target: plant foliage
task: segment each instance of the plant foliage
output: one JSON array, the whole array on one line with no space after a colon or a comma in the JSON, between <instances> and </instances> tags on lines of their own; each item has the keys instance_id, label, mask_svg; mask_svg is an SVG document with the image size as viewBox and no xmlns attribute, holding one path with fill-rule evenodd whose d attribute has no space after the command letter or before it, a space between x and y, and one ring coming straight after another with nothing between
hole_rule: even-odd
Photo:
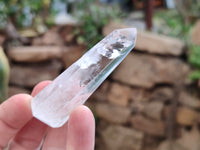
<instances>
[{"instance_id":1,"label":"plant foliage","mask_svg":"<svg viewBox=\"0 0 200 150\"><path fill-rule=\"evenodd\" d=\"M78 41L84 43L90 48L99 41L103 38L102 31L103 27L108 23L110 19L115 19L120 16L120 10L118 6L116 5L112 6L101 5L97 3L93 0L83 0L76 3L73 14L80 22L81 26L81 28L77 28L75 31L75 34L78 35ZM82 33L83 31L83 35Z\"/></svg>"},{"instance_id":2,"label":"plant foliage","mask_svg":"<svg viewBox=\"0 0 200 150\"><path fill-rule=\"evenodd\" d=\"M10 70L7 58L5 54L4 53L3 49L0 46L0 103L4 100L5 100L7 96L8 84L9 78L9 74Z\"/></svg>"},{"instance_id":3,"label":"plant foliage","mask_svg":"<svg viewBox=\"0 0 200 150\"><path fill-rule=\"evenodd\" d=\"M81 27L76 29L74 32L77 37L77 41L80 43L84 43L90 48L96 43L103 38L102 33L102 29L108 22L111 18L115 19L121 15L120 9L117 5L111 6L103 5L94 0L80 0L76 1L64 0L58 0L65 3L66 3L68 7L73 4L72 15L79 20ZM53 25L53 18L56 14L58 10L53 6L56 0L2 0L0 3L0 28L5 28L10 21L16 28L21 28L33 26L37 30L37 25L44 24L49 25Z\"/></svg>"},{"instance_id":4,"label":"plant foliage","mask_svg":"<svg viewBox=\"0 0 200 150\"><path fill-rule=\"evenodd\" d=\"M52 13L51 8L51 3L54 1L52 0L1 0L0 3L0 28L5 28L8 23L8 22L12 22L17 28L27 27L32 25L37 17L40 17L45 20L43 21L45 22Z\"/></svg>"},{"instance_id":5,"label":"plant foliage","mask_svg":"<svg viewBox=\"0 0 200 150\"><path fill-rule=\"evenodd\" d=\"M174 37L177 37L184 41L188 43L189 39L189 36L188 36L193 24L185 24L183 18L179 13L177 10L167 10L163 11L158 11L155 13L154 22L157 24L159 24L157 28L158 28L157 31L158 33Z\"/></svg>"},{"instance_id":6,"label":"plant foliage","mask_svg":"<svg viewBox=\"0 0 200 150\"><path fill-rule=\"evenodd\" d=\"M188 61L191 65L195 67L196 69L195 71L191 73L190 78L195 80L200 79L200 46L194 45L190 42L190 32L195 23L198 19L200 17L199 13L200 9L200 3L195 0L188 1L180 0L176 0L177 8L177 10L162 11L158 11L155 15L154 21L159 24L161 24L160 26L161 28L158 27L158 32L167 35L180 38L182 40L187 44L189 49L188 56Z\"/></svg>"},{"instance_id":7,"label":"plant foliage","mask_svg":"<svg viewBox=\"0 0 200 150\"><path fill-rule=\"evenodd\" d=\"M196 70L191 73L190 76L191 79L194 80L200 79L200 46L195 45L191 45L190 48L190 50L188 56L189 63L193 65L195 68L196 66Z\"/></svg>"},{"instance_id":8,"label":"plant foliage","mask_svg":"<svg viewBox=\"0 0 200 150\"><path fill-rule=\"evenodd\" d=\"M190 47L190 51L188 57L190 59L188 59L191 64L200 69L200 46L195 45L191 45Z\"/></svg>"}]
</instances>

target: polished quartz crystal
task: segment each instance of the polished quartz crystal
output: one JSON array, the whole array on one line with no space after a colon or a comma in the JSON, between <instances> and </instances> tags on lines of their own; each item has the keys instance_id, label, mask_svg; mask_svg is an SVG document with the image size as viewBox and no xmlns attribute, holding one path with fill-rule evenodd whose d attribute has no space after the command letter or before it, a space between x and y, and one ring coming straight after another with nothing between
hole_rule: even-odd
<instances>
[{"instance_id":1,"label":"polished quartz crystal","mask_svg":"<svg viewBox=\"0 0 200 150\"><path fill-rule=\"evenodd\" d=\"M115 30L98 43L86 53L77 61L73 64L60 75L50 84L39 93L32 99L31 104L33 116L41 121L54 128L62 126L68 119L71 112L78 106L84 103L88 98L99 86L106 78L119 64L127 55L131 51L135 45L136 37L137 32L135 28L126 28L124 29Z\"/></svg>"}]
</instances>

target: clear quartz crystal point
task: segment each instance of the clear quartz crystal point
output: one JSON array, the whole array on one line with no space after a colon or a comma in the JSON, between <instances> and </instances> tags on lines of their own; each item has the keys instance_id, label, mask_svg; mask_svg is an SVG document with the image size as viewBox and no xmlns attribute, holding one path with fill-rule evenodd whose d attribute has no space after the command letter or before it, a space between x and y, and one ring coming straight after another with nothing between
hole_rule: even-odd
<instances>
[{"instance_id":1,"label":"clear quartz crystal point","mask_svg":"<svg viewBox=\"0 0 200 150\"><path fill-rule=\"evenodd\" d=\"M131 51L135 45L137 32L135 28L127 28L123 29L115 30L98 43L86 53L77 61L73 64L60 75L50 84L39 93L32 99L31 104L33 116L41 121L54 128L62 126L68 119L71 112L78 106L84 103L88 98L99 86L106 78L119 64L127 55Z\"/></svg>"}]
</instances>

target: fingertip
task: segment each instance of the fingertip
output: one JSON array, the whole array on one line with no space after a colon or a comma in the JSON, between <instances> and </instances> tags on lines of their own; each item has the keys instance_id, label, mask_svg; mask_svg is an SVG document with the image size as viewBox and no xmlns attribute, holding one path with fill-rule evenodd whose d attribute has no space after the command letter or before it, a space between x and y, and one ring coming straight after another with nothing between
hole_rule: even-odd
<instances>
[{"instance_id":1,"label":"fingertip","mask_svg":"<svg viewBox=\"0 0 200 150\"><path fill-rule=\"evenodd\" d=\"M78 117L80 117L80 113L81 114L85 116L90 115L94 116L93 115L91 111L87 106L83 105L80 105L82 106L77 106L79 107L75 108L71 114L72 115L74 116L75 115Z\"/></svg>"},{"instance_id":2,"label":"fingertip","mask_svg":"<svg viewBox=\"0 0 200 150\"><path fill-rule=\"evenodd\" d=\"M1 108L1 112L0 116L7 117L7 121L10 117L11 119L10 121L14 120L15 116L20 117L21 117L21 120L28 120L32 118L31 106L31 102L32 96L31 96L27 94L18 94L11 97L3 103L2 102ZM18 123L14 122L12 123L16 124ZM10 115L8 116L7 116L8 114ZM20 122L19 120L18 122Z\"/></svg>"},{"instance_id":3,"label":"fingertip","mask_svg":"<svg viewBox=\"0 0 200 150\"><path fill-rule=\"evenodd\" d=\"M78 121L82 122L82 125L87 124L89 122L93 124L95 122L93 114L89 108L87 106L81 105L82 106L78 106L71 114L70 117L69 122L73 124Z\"/></svg>"},{"instance_id":4,"label":"fingertip","mask_svg":"<svg viewBox=\"0 0 200 150\"><path fill-rule=\"evenodd\" d=\"M93 115L91 111L88 107L84 106L79 106L71 113L68 124L68 134L69 136L67 145L69 149L86 150L93 150L94 148L95 130L95 120Z\"/></svg>"},{"instance_id":5,"label":"fingertip","mask_svg":"<svg viewBox=\"0 0 200 150\"><path fill-rule=\"evenodd\" d=\"M13 103L26 104L30 106L31 101L32 97L31 95L27 94L19 94L15 95L9 98L8 101L9 99L13 101Z\"/></svg>"},{"instance_id":6,"label":"fingertip","mask_svg":"<svg viewBox=\"0 0 200 150\"><path fill-rule=\"evenodd\" d=\"M47 80L45 81L43 81L37 84L34 88L31 94L33 96L35 96L37 94L49 84L53 81Z\"/></svg>"},{"instance_id":7,"label":"fingertip","mask_svg":"<svg viewBox=\"0 0 200 150\"><path fill-rule=\"evenodd\" d=\"M16 134L32 117L31 107L30 103L32 98L30 95L26 94L19 94L11 97L3 103L0 106L0 135L4 135L5 136L0 136L0 147L2 147L6 146L9 140L13 138Z\"/></svg>"}]
</instances>

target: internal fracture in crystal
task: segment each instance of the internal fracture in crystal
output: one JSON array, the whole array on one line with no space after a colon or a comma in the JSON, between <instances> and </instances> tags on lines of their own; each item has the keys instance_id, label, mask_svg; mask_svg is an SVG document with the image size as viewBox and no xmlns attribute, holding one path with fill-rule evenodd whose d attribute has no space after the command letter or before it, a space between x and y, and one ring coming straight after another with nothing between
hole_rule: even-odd
<instances>
[{"instance_id":1,"label":"internal fracture in crystal","mask_svg":"<svg viewBox=\"0 0 200 150\"><path fill-rule=\"evenodd\" d=\"M99 86L106 78L119 64L128 54L132 50L135 45L136 37L137 32L135 28L127 28L123 29L115 30L98 43L86 53L77 61L73 64L60 75L50 84L39 93L32 99L31 104L33 116L41 121L54 128L59 127L66 123L69 118L70 113L78 106L83 104L89 97Z\"/></svg>"}]
</instances>

